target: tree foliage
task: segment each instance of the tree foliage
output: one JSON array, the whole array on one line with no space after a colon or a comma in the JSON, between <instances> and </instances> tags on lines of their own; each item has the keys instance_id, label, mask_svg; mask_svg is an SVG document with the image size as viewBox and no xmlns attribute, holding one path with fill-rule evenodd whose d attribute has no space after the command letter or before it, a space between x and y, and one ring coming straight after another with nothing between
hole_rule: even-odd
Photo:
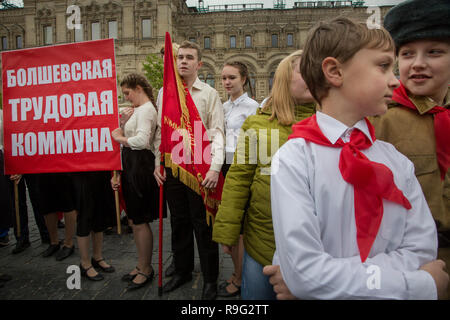
<instances>
[{"instance_id":1,"label":"tree foliage","mask_svg":"<svg viewBox=\"0 0 450 320\"><path fill-rule=\"evenodd\" d=\"M156 92L163 86L163 60L159 54L153 53L147 56L143 64L144 72L145 75L149 81L151 85Z\"/></svg>"}]
</instances>

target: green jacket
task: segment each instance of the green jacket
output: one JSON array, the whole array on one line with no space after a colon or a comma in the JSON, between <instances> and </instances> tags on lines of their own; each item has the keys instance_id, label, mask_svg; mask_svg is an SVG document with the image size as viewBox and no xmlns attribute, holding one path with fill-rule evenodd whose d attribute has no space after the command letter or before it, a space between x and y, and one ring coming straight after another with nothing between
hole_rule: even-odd
<instances>
[{"instance_id":1,"label":"green jacket","mask_svg":"<svg viewBox=\"0 0 450 320\"><path fill-rule=\"evenodd\" d=\"M258 109L256 114L247 118L242 127L243 131L239 137L233 163L227 174L223 191L221 204L217 213L213 229L213 240L219 243L227 245L236 245L239 238L242 220L244 223L244 244L246 252L259 263L263 265L271 264L275 248L275 244L271 213L270 182L271 158L276 152L287 140L292 131L291 126L280 125L277 120L269 121L271 112ZM314 104L296 107L295 113L297 122L310 116L314 113Z\"/></svg>"}]
</instances>

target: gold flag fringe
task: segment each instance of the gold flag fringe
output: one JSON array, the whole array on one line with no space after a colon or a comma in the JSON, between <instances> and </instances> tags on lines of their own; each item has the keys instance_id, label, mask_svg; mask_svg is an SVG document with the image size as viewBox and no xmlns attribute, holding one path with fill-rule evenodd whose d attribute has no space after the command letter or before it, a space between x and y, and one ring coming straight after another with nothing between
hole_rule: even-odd
<instances>
[{"instance_id":1,"label":"gold flag fringe","mask_svg":"<svg viewBox=\"0 0 450 320\"><path fill-rule=\"evenodd\" d=\"M208 190L200 186L202 179L201 174L197 177L177 164L173 162L170 153L165 153L164 155L165 167L172 169L172 175L196 193L201 196L202 191L205 193L204 202L206 209L206 221L209 227L210 223L213 225L215 221L215 217L213 213L207 208L212 208L216 212L221 202L220 200L214 199L208 196Z\"/></svg>"}]
</instances>

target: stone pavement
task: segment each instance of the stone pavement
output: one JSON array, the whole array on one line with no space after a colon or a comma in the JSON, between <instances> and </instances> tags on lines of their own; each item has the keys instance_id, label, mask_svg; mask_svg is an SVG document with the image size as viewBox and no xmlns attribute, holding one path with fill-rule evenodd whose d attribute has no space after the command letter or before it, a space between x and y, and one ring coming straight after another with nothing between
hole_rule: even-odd
<instances>
[{"instance_id":1,"label":"stone pavement","mask_svg":"<svg viewBox=\"0 0 450 320\"><path fill-rule=\"evenodd\" d=\"M159 222L155 221L151 226L153 232L154 244L152 264L155 271L155 276L151 284L138 290L127 292L125 283L120 278L135 267L137 260L136 248L131 233L125 233L126 227L122 229L122 235L114 234L104 236L104 243L103 254L106 260L115 267L116 272L109 274L103 273L105 280L97 282L93 282L81 277L81 289L68 289L66 282L73 273L67 273L67 268L71 265L79 266L79 253L77 248L73 255L62 261L56 261L54 256L44 259L41 255L49 244L42 244L37 227L34 220L30 203L28 201L30 237L31 246L20 254L10 254L16 242L11 228L10 232L10 244L6 247L0 248L0 273L5 273L11 275L13 279L0 288L0 300L10 299L15 300L200 300L203 283L197 249L195 257L195 268L193 274L193 280L172 292L158 296L158 258ZM163 271L168 267L172 257L170 250L170 226L169 219L165 219L163 237ZM231 275L233 267L230 256L224 254L219 246L220 258L220 266L219 283ZM64 229L59 229L59 238L64 239ZM170 280L163 277L163 284ZM237 300L238 296L230 299Z\"/></svg>"}]
</instances>

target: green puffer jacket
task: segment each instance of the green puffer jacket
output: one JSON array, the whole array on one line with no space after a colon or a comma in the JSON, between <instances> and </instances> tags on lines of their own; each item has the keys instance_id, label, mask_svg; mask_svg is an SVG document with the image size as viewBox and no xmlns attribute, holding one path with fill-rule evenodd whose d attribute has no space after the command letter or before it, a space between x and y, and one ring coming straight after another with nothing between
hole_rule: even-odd
<instances>
[{"instance_id":1,"label":"green puffer jacket","mask_svg":"<svg viewBox=\"0 0 450 320\"><path fill-rule=\"evenodd\" d=\"M275 244L271 213L270 182L271 158L276 152L287 140L292 131L291 126L280 125L277 120L269 121L271 112L258 109L256 114L247 118L243 125L234 157L234 161L227 174L223 191L221 204L217 213L213 229L213 240L218 243L229 245L237 245L240 233L242 220L244 220L244 244L246 252L261 265L271 264L275 248ZM315 104L309 104L296 107L295 112L296 122L311 116L314 112Z\"/></svg>"}]
</instances>

